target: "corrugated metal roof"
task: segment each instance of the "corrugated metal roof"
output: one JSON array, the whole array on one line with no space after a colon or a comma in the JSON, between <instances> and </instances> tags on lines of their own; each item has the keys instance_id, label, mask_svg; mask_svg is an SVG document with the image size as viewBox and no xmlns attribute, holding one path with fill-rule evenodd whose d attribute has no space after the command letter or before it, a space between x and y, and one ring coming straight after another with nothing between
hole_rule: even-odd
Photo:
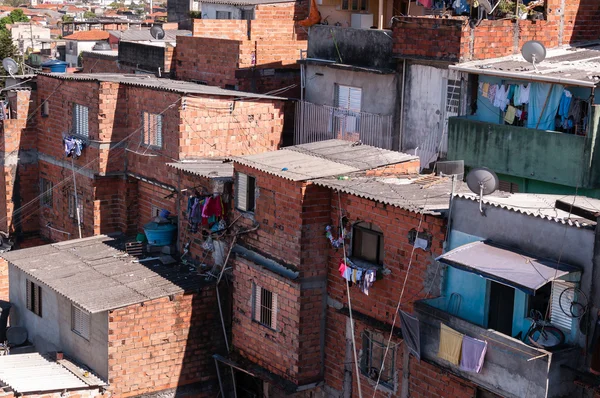
<instances>
[{"instance_id":1,"label":"corrugated metal roof","mask_svg":"<svg viewBox=\"0 0 600 398\"><path fill-rule=\"evenodd\" d=\"M328 140L313 143L287 147L280 150L232 158L235 162L287 179L295 181L302 181L334 176L345 175L375 168L404 162L418 158L414 156L365 145L355 145L351 142L340 140Z\"/></svg>"},{"instance_id":2,"label":"corrugated metal roof","mask_svg":"<svg viewBox=\"0 0 600 398\"><path fill-rule=\"evenodd\" d=\"M594 87L600 85L600 71L598 63L600 62L600 44L593 46L560 48L548 50L546 59L537 65L537 72L530 63L526 62L521 55L515 55L504 57L478 61L467 62L449 66L452 69L464 72L476 74L520 79L530 81L540 81L587 87Z\"/></svg>"},{"instance_id":3,"label":"corrugated metal roof","mask_svg":"<svg viewBox=\"0 0 600 398\"><path fill-rule=\"evenodd\" d=\"M176 169L200 176L210 178L233 178L233 163L228 161L208 160L203 160L195 162L169 163L167 165Z\"/></svg>"},{"instance_id":4,"label":"corrugated metal roof","mask_svg":"<svg viewBox=\"0 0 600 398\"><path fill-rule=\"evenodd\" d=\"M116 238L105 236L97 236L4 253L0 256L28 275L80 306L90 313L96 313L142 302L189 290L195 290L207 283L195 273L189 273L170 267L158 265L158 261L140 263L120 250L124 247L124 242Z\"/></svg>"},{"instance_id":5,"label":"corrugated metal roof","mask_svg":"<svg viewBox=\"0 0 600 398\"><path fill-rule=\"evenodd\" d=\"M119 31L113 30L109 31L110 34L124 41L175 41L177 36L191 36L192 32L188 30L165 30L165 38L158 40L153 38L150 33L150 28L146 29L130 29L123 31Z\"/></svg>"},{"instance_id":6,"label":"corrugated metal roof","mask_svg":"<svg viewBox=\"0 0 600 398\"><path fill-rule=\"evenodd\" d=\"M111 82L125 84L133 86L142 87L186 94L212 95L242 98L251 98L275 100L283 100L286 98L267 95L222 89L218 87L198 84L190 82L158 78L148 75L116 74L94 73L90 74L78 73L73 74L49 73L39 73L39 75L46 76L63 80L84 81Z\"/></svg>"},{"instance_id":7,"label":"corrugated metal roof","mask_svg":"<svg viewBox=\"0 0 600 398\"><path fill-rule=\"evenodd\" d=\"M442 212L447 211L449 207L450 196L452 191L452 182L450 178L426 175L391 177L366 177L362 173L358 175L350 175L347 180L339 180L335 178L326 178L314 180L315 184L357 196L404 209L413 212L423 212L427 214L438 215ZM455 186L455 192L470 192L463 182L457 182Z\"/></svg>"},{"instance_id":8,"label":"corrugated metal roof","mask_svg":"<svg viewBox=\"0 0 600 398\"><path fill-rule=\"evenodd\" d=\"M201 3L206 4L216 4L239 5L254 5L269 4L288 3L290 2L293 3L297 1L293 0L211 0L209 1L201 1Z\"/></svg>"},{"instance_id":9,"label":"corrugated metal roof","mask_svg":"<svg viewBox=\"0 0 600 398\"><path fill-rule=\"evenodd\" d=\"M500 196L496 193L489 196L484 196L482 203L492 206L516 212L523 214L553 221L579 228L595 229L596 222L571 214L569 217L569 212L561 210L556 207L556 201L563 199L574 198L571 196L543 194L524 193L508 194ZM474 201L479 201L478 196L472 193L462 193L457 195L458 197ZM596 206L600 207L600 201L593 199L581 197L581 202L588 201Z\"/></svg>"},{"instance_id":10,"label":"corrugated metal roof","mask_svg":"<svg viewBox=\"0 0 600 398\"><path fill-rule=\"evenodd\" d=\"M14 392L22 394L36 392L41 392L60 391L70 389L85 389L90 386L58 363L49 360L38 353L30 353L28 354L18 354L14 355L0 356L0 381L10 387Z\"/></svg>"}]
</instances>

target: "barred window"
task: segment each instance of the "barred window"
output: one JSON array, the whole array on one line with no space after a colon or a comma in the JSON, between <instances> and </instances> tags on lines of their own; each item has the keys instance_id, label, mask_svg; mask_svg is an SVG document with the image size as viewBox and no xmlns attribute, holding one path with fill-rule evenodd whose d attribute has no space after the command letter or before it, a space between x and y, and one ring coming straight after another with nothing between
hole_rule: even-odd
<instances>
[{"instance_id":1,"label":"barred window","mask_svg":"<svg viewBox=\"0 0 600 398\"><path fill-rule=\"evenodd\" d=\"M143 124L143 144L156 147L162 147L162 115L150 113L151 112L142 112Z\"/></svg>"},{"instance_id":2,"label":"barred window","mask_svg":"<svg viewBox=\"0 0 600 398\"><path fill-rule=\"evenodd\" d=\"M365 331L363 334L363 351L361 359L361 372L373 380L380 380L380 384L389 388L394 389L394 379L396 356L396 347L390 347L387 351L384 363L384 356L387 346L385 338L381 334Z\"/></svg>"},{"instance_id":3,"label":"barred window","mask_svg":"<svg viewBox=\"0 0 600 398\"><path fill-rule=\"evenodd\" d=\"M44 206L53 207L53 183L45 178L40 178L40 196L41 204Z\"/></svg>"},{"instance_id":4,"label":"barred window","mask_svg":"<svg viewBox=\"0 0 600 398\"><path fill-rule=\"evenodd\" d=\"M278 299L278 295L253 283L253 300L254 304L253 313L253 320L272 329L276 329L277 325Z\"/></svg>"},{"instance_id":5,"label":"barred window","mask_svg":"<svg viewBox=\"0 0 600 398\"><path fill-rule=\"evenodd\" d=\"M71 327L72 331L87 340L89 340L90 334L90 314L84 310L72 304L71 309Z\"/></svg>"},{"instance_id":6,"label":"barred window","mask_svg":"<svg viewBox=\"0 0 600 398\"><path fill-rule=\"evenodd\" d=\"M216 19L222 19L227 20L231 19L232 14L231 12L223 11L216 11Z\"/></svg>"},{"instance_id":7,"label":"barred window","mask_svg":"<svg viewBox=\"0 0 600 398\"><path fill-rule=\"evenodd\" d=\"M42 318L42 293L41 286L33 282L26 278L26 308Z\"/></svg>"},{"instance_id":8,"label":"barred window","mask_svg":"<svg viewBox=\"0 0 600 398\"><path fill-rule=\"evenodd\" d=\"M80 136L85 137L89 137L89 126L88 122L89 112L89 108L85 106L74 103L73 106L73 133Z\"/></svg>"}]
</instances>

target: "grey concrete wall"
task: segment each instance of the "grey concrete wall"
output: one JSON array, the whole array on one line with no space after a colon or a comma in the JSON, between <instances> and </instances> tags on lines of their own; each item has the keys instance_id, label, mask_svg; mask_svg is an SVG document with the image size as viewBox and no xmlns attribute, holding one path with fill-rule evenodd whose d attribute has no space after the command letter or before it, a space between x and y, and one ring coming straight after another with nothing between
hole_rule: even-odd
<instances>
[{"instance_id":1,"label":"grey concrete wall","mask_svg":"<svg viewBox=\"0 0 600 398\"><path fill-rule=\"evenodd\" d=\"M191 30L193 24L189 14L193 7L193 3L189 0L169 0L167 3L167 22L177 22L179 26L179 29L184 29Z\"/></svg>"},{"instance_id":2,"label":"grey concrete wall","mask_svg":"<svg viewBox=\"0 0 600 398\"><path fill-rule=\"evenodd\" d=\"M15 267L9 264L10 301L13 305L11 312L11 325L24 327L28 330L29 339L40 353L55 351L61 351L89 367L104 379L108 380L108 313L104 312L90 315L90 341L86 340L71 330L71 302L67 299L41 284L42 292L42 318L27 309L26 304L26 278L36 283L35 279L28 276Z\"/></svg>"},{"instance_id":3,"label":"grey concrete wall","mask_svg":"<svg viewBox=\"0 0 600 398\"><path fill-rule=\"evenodd\" d=\"M132 42L128 42L120 41L119 46L118 61L127 65L150 71L158 71L159 67L164 73L165 59L165 47L157 46Z\"/></svg>"},{"instance_id":4,"label":"grey concrete wall","mask_svg":"<svg viewBox=\"0 0 600 398\"><path fill-rule=\"evenodd\" d=\"M358 29L325 25L315 25L309 28L309 35L307 57L312 58L331 60L341 64L364 67L383 69L395 69L395 61L393 57L393 45L392 32L388 30L364 29Z\"/></svg>"},{"instance_id":5,"label":"grey concrete wall","mask_svg":"<svg viewBox=\"0 0 600 398\"><path fill-rule=\"evenodd\" d=\"M306 65L306 77L305 100L315 104L334 106L334 93L336 84L362 88L362 98L361 111L375 114L388 115L393 115L396 108L398 99L397 82L398 79L396 74L379 74L338 69L319 65ZM316 74L322 74L322 76Z\"/></svg>"}]
</instances>

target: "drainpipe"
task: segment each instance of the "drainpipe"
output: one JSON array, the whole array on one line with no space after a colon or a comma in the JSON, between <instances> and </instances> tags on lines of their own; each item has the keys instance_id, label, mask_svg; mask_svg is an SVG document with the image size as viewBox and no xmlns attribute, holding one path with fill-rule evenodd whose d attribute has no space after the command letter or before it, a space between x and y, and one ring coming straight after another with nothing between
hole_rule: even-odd
<instances>
[{"instance_id":1,"label":"drainpipe","mask_svg":"<svg viewBox=\"0 0 600 398\"><path fill-rule=\"evenodd\" d=\"M379 0L378 21L378 29L383 29L383 18L384 20L383 14L384 2L383 0Z\"/></svg>"},{"instance_id":2,"label":"drainpipe","mask_svg":"<svg viewBox=\"0 0 600 398\"><path fill-rule=\"evenodd\" d=\"M401 89L400 115L399 130L399 146L398 150L402 152L403 146L403 125L404 119L403 115L404 111L404 103L406 76L406 59L403 60L403 65Z\"/></svg>"}]
</instances>

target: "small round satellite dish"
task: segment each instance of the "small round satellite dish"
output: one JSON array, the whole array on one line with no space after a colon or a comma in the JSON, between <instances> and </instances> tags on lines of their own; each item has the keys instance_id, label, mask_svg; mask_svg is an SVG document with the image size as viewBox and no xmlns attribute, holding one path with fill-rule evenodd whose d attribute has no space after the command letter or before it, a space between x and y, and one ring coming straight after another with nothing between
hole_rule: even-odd
<instances>
[{"instance_id":1,"label":"small round satellite dish","mask_svg":"<svg viewBox=\"0 0 600 398\"><path fill-rule=\"evenodd\" d=\"M540 42L535 40L531 40L526 42L521 49L521 53L525 60L531 63L536 64L540 63L545 59L546 55L546 49L544 45Z\"/></svg>"},{"instance_id":2,"label":"small round satellite dish","mask_svg":"<svg viewBox=\"0 0 600 398\"><path fill-rule=\"evenodd\" d=\"M497 190L499 186L499 180L496 174L491 170L487 168L476 168L469 172L466 178L467 185L471 191L479 195L489 195Z\"/></svg>"},{"instance_id":3,"label":"small round satellite dish","mask_svg":"<svg viewBox=\"0 0 600 398\"><path fill-rule=\"evenodd\" d=\"M12 76L13 76L17 73L19 68L17 62L11 58L6 57L2 61L2 65L5 70Z\"/></svg>"},{"instance_id":4,"label":"small round satellite dish","mask_svg":"<svg viewBox=\"0 0 600 398\"><path fill-rule=\"evenodd\" d=\"M158 40L162 40L165 36L165 32L163 28L159 25L153 25L150 30L150 33L153 38Z\"/></svg>"},{"instance_id":5,"label":"small round satellite dish","mask_svg":"<svg viewBox=\"0 0 600 398\"><path fill-rule=\"evenodd\" d=\"M27 339L28 334L26 329L22 327L9 327L6 332L6 337L9 345L14 346L19 346L25 343Z\"/></svg>"}]
</instances>

